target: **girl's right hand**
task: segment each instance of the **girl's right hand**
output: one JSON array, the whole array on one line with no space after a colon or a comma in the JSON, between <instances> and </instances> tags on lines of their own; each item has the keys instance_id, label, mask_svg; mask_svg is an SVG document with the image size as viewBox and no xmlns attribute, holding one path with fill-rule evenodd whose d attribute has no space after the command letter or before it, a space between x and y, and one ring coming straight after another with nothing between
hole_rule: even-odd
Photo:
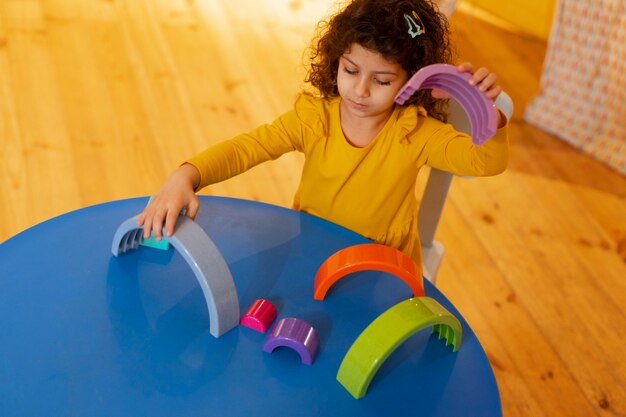
<instances>
[{"instance_id":1,"label":"girl's right hand","mask_svg":"<svg viewBox=\"0 0 626 417\"><path fill-rule=\"evenodd\" d=\"M148 239L152 231L157 242L161 240L163 227L165 222L165 236L170 236L173 234L177 218L182 209L186 209L186 216L193 220L198 212L199 206L199 201L195 193L195 189L198 185L200 181L200 173L192 164L184 164L170 175L159 191L145 208L137 217L137 226L144 227L143 238Z\"/></svg>"}]
</instances>

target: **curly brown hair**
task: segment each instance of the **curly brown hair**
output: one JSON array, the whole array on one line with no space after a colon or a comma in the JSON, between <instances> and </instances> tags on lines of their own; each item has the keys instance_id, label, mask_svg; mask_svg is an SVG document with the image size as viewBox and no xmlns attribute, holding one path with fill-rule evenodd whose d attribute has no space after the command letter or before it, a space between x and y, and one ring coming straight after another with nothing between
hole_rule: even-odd
<instances>
[{"instance_id":1,"label":"curly brown hair","mask_svg":"<svg viewBox=\"0 0 626 417\"><path fill-rule=\"evenodd\" d=\"M381 54L385 59L397 63L411 76L422 67L437 63L453 63L454 53L450 43L448 22L446 18L430 0L353 0L343 9L328 20L320 22L308 54L310 65L305 81L315 87L324 98L335 97L339 95L336 82L339 60L346 50L354 43ZM445 101L434 99L429 91L419 90L404 105L422 105L432 117L446 121ZM413 38L408 32L409 28L405 16L413 13L418 14L426 32Z\"/></svg>"}]
</instances>

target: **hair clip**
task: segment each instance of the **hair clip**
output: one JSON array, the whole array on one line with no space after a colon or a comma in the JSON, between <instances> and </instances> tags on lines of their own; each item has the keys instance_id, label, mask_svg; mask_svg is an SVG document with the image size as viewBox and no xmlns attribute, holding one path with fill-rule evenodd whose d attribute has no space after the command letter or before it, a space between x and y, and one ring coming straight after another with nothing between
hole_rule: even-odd
<instances>
[{"instance_id":1,"label":"hair clip","mask_svg":"<svg viewBox=\"0 0 626 417\"><path fill-rule=\"evenodd\" d=\"M407 23L408 27L408 34L413 38L420 35L425 33L425 28L423 23L415 11L412 11L412 16L404 13L404 17Z\"/></svg>"}]
</instances>

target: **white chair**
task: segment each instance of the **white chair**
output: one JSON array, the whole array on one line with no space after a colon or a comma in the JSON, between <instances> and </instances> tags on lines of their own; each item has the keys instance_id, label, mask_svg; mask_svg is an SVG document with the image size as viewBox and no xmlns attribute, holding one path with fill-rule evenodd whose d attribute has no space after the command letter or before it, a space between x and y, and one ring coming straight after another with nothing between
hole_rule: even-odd
<instances>
[{"instance_id":1,"label":"white chair","mask_svg":"<svg viewBox=\"0 0 626 417\"><path fill-rule=\"evenodd\" d=\"M418 231L421 243L424 276L434 284L436 280L437 273L444 253L444 246L434 239L453 175L447 172L431 168L418 212ZM454 99L450 99L448 123L454 126L456 130L470 134L471 128L468 117L463 109ZM496 106L510 121L513 111L513 101L507 93L501 92L496 101Z\"/></svg>"}]
</instances>

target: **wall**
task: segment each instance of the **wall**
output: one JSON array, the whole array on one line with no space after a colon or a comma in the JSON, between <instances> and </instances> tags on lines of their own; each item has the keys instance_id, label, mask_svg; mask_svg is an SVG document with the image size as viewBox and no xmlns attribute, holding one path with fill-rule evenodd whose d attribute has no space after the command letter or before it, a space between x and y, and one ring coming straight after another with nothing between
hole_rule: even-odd
<instances>
[{"instance_id":1,"label":"wall","mask_svg":"<svg viewBox=\"0 0 626 417\"><path fill-rule=\"evenodd\" d=\"M479 17L487 19L494 23L512 30L529 34L544 39L549 37L556 0L461 0L458 6L458 10L471 14L480 15Z\"/></svg>"}]
</instances>

